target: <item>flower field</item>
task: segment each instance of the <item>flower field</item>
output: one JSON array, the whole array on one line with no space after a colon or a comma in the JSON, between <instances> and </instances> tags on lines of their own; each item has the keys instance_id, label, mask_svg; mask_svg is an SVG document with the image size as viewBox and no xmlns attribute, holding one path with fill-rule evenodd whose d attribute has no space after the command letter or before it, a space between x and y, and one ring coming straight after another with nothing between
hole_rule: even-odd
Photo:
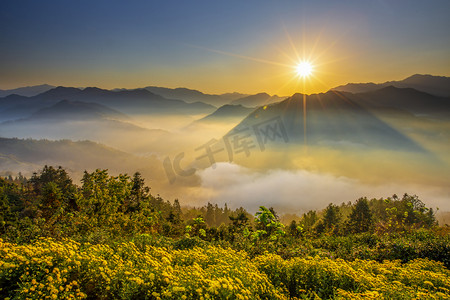
<instances>
[{"instance_id":1,"label":"flower field","mask_svg":"<svg viewBox=\"0 0 450 300\"><path fill-rule=\"evenodd\" d=\"M75 185L64 169L45 166L39 174L35 173L32 178L0 179L0 299L279 299L450 299L450 227L437 224L433 209L428 207L416 196L406 195L375 199L360 198L353 203L330 204L323 210L311 211L284 223L273 208L260 207L254 216L242 208L231 209L209 203L204 207L182 208L176 199L173 203L151 195L140 174L111 176L104 169L84 174L81 188Z\"/></svg>"},{"instance_id":2,"label":"flower field","mask_svg":"<svg viewBox=\"0 0 450 300\"><path fill-rule=\"evenodd\" d=\"M176 251L170 247L136 246L132 241L109 245L101 244L80 243L69 239L59 241L51 238L41 238L31 243L20 245L0 240L0 298L6 299L278 299L450 299L450 272L442 263L424 259L416 259L404 264L397 260L380 262L365 260L348 261L323 257L298 257L287 259L268 253L251 258L245 252L209 245Z\"/></svg>"}]
</instances>

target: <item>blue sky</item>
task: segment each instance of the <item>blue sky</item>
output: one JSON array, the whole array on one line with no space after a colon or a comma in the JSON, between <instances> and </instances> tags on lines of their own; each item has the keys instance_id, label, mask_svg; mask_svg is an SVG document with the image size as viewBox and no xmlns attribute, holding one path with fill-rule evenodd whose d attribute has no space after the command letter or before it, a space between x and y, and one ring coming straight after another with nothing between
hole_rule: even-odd
<instances>
[{"instance_id":1,"label":"blue sky","mask_svg":"<svg viewBox=\"0 0 450 300\"><path fill-rule=\"evenodd\" d=\"M172 87L184 86L212 93L235 91L250 93L263 91L280 94L290 94L301 88L291 69L299 59L311 59L316 65L316 74L307 84L309 92L323 91L336 85L348 82L384 81L402 79L415 73L424 73L450 76L450 17L450 1L360 1L162 1L42 1L1 0L0 5L0 89L44 83L71 86L125 87L129 88L156 85Z\"/></svg>"}]
</instances>

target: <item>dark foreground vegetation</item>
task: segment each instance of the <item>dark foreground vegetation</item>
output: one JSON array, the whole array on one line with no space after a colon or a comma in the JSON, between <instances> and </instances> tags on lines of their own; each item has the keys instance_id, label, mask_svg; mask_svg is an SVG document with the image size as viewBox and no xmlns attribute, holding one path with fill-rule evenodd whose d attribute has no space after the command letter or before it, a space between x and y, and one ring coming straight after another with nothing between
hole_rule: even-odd
<instances>
[{"instance_id":1,"label":"dark foreground vegetation","mask_svg":"<svg viewBox=\"0 0 450 300\"><path fill-rule=\"evenodd\" d=\"M321 299L449 299L450 287L450 237L448 227L439 227L432 209L427 207L417 196L407 195L382 199L361 199L339 205L331 204L321 211L310 211L284 225L274 209L262 207L254 216L241 208L235 210L210 204L199 208L181 208L177 199L173 203L152 195L139 174L110 176L105 169L84 174L81 187L74 185L64 168L45 167L29 180L20 176L0 179L0 298L23 299Z\"/></svg>"}]
</instances>

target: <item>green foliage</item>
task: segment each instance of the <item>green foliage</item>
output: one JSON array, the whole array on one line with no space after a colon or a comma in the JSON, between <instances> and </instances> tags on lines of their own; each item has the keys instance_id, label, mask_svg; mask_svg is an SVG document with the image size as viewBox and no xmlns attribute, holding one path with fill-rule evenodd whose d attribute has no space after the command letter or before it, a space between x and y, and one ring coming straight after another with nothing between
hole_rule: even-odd
<instances>
[{"instance_id":1,"label":"green foliage","mask_svg":"<svg viewBox=\"0 0 450 300\"><path fill-rule=\"evenodd\" d=\"M373 224L372 217L372 212L371 212L366 198L360 198L352 209L352 211L348 219L345 230L350 233L357 233L366 232L370 230Z\"/></svg>"},{"instance_id":2,"label":"green foliage","mask_svg":"<svg viewBox=\"0 0 450 300\"><path fill-rule=\"evenodd\" d=\"M319 233L338 233L340 227L339 227L341 219L341 215L339 209L339 207L330 203L327 207L324 212L323 217L318 223L316 227L316 231Z\"/></svg>"},{"instance_id":3,"label":"green foliage","mask_svg":"<svg viewBox=\"0 0 450 300\"><path fill-rule=\"evenodd\" d=\"M79 298L86 296L93 299L118 298L180 299L183 295L190 299L199 299L207 290L210 298L250 299L303 298L366 299L440 298L447 288L441 281L428 280L426 284L413 274L440 276L425 271L446 273L436 261L450 268L450 232L448 228L437 226L432 208L427 208L418 197L405 194L402 198L370 199L363 198L338 206L330 203L322 212L308 211L285 227L273 208L261 207L253 218L243 207L234 210L209 203L203 207L182 209L178 200L172 203L152 194L140 174L111 176L107 170L97 170L91 173L85 172L81 187L75 186L64 169L45 166L28 181L24 179L0 178L0 240L4 252L20 254L25 259L49 258L31 272L23 261L3 260L0 254L0 287L9 286L8 291L0 290L0 296L13 296L19 299L26 298L32 287L49 297L57 294L64 298L71 293ZM58 269L72 267L67 276L57 272L53 276L77 281L77 285L54 285L59 291L40 289L40 283L49 285L48 277L56 265ZM243 272L256 272L254 279L264 285L262 289L247 280L235 286L250 292L246 294L229 291L230 278L240 277ZM238 255L238 263L246 268L239 270L227 259ZM91 256L90 260L73 255L68 248ZM112 271L109 281L100 275L106 266ZM40 246L44 250L36 257L27 249ZM121 258L122 262L133 261L133 266L113 267ZM163 257L169 258L170 269L160 269ZM66 257L78 258L81 265L75 266ZM197 273L198 278L190 279L183 272ZM143 278L140 274L152 274L156 279ZM228 264L229 268L222 268L220 263ZM376 285L370 284L371 280L378 280ZM148 263L139 260L149 259Z\"/></svg>"},{"instance_id":4,"label":"green foliage","mask_svg":"<svg viewBox=\"0 0 450 300\"><path fill-rule=\"evenodd\" d=\"M255 222L257 231L254 234L254 238L258 240L262 238L268 238L272 240L276 240L277 239L285 234L284 225L280 221L272 207L268 209L263 206L260 206L260 210L256 213L255 218Z\"/></svg>"}]
</instances>

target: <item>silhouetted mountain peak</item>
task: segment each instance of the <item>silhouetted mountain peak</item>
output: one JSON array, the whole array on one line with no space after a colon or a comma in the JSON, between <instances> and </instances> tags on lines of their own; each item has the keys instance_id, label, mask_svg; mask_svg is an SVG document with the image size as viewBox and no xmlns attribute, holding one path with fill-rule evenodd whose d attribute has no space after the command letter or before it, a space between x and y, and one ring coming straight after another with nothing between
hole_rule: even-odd
<instances>
[{"instance_id":1,"label":"silhouetted mountain peak","mask_svg":"<svg viewBox=\"0 0 450 300\"><path fill-rule=\"evenodd\" d=\"M278 102L283 99L279 97L275 95L276 96L271 96L264 92L240 98L231 102L231 104L237 105L238 104L242 105L246 107L256 107L265 105L270 104L276 102Z\"/></svg>"},{"instance_id":2,"label":"silhouetted mountain peak","mask_svg":"<svg viewBox=\"0 0 450 300\"><path fill-rule=\"evenodd\" d=\"M377 117L352 94L346 94L334 91L329 91L325 93L306 95L297 93L283 101L259 108L249 115L229 133L232 134L244 129L265 126L269 124L276 123L279 129L282 126L286 138L275 141L284 145L288 139L290 143L302 145L305 141L304 133L307 135L308 144L319 146L330 145L348 147L354 146L397 150L418 151L424 151L421 147Z\"/></svg>"},{"instance_id":3,"label":"silhouetted mountain peak","mask_svg":"<svg viewBox=\"0 0 450 300\"><path fill-rule=\"evenodd\" d=\"M333 90L345 91L353 93L360 93L373 91L379 89L383 87L392 86L399 88L411 88L430 94L443 97L450 97L450 77L439 76L429 75L415 74L405 79L398 81L389 81L382 83L377 84L373 83L351 83L333 88Z\"/></svg>"},{"instance_id":4,"label":"silhouetted mountain peak","mask_svg":"<svg viewBox=\"0 0 450 300\"><path fill-rule=\"evenodd\" d=\"M242 105L238 104L238 105L227 104L220 107L215 111L218 112L227 112L225 113L232 112L242 110L252 110L247 108L246 108Z\"/></svg>"},{"instance_id":5,"label":"silhouetted mountain peak","mask_svg":"<svg viewBox=\"0 0 450 300\"><path fill-rule=\"evenodd\" d=\"M230 118L241 118L246 116L254 110L253 108L248 108L241 105L226 104L218 108L216 111L209 115L197 121L219 121Z\"/></svg>"},{"instance_id":6,"label":"silhouetted mountain peak","mask_svg":"<svg viewBox=\"0 0 450 300\"><path fill-rule=\"evenodd\" d=\"M155 94L148 90L144 89L133 89L135 90L125 91L121 91L116 93L123 94L127 94L131 96L145 97L149 97L150 96L154 97L163 98L160 96Z\"/></svg>"},{"instance_id":7,"label":"silhouetted mountain peak","mask_svg":"<svg viewBox=\"0 0 450 300\"><path fill-rule=\"evenodd\" d=\"M128 118L126 115L108 107L95 103L90 103L79 101L62 100L57 103L49 107L41 109L34 113L29 119L49 119L56 120L54 119L65 120L88 119L101 119L105 118L124 119Z\"/></svg>"},{"instance_id":8,"label":"silhouetted mountain peak","mask_svg":"<svg viewBox=\"0 0 450 300\"><path fill-rule=\"evenodd\" d=\"M9 95L14 94L22 96L31 97L40 94L53 88L55 87L47 84L40 84L42 85L29 86L6 90L0 90L0 97L4 97Z\"/></svg>"},{"instance_id":9,"label":"silhouetted mountain peak","mask_svg":"<svg viewBox=\"0 0 450 300\"><path fill-rule=\"evenodd\" d=\"M46 98L49 97L53 98L58 97L65 97L81 92L81 90L77 88L69 87L58 86L58 87L52 89L38 95L36 97Z\"/></svg>"},{"instance_id":10,"label":"silhouetted mountain peak","mask_svg":"<svg viewBox=\"0 0 450 300\"><path fill-rule=\"evenodd\" d=\"M388 95L392 97L395 96L402 96L412 95L430 97L437 97L430 94L413 88L405 87L397 87L392 85L388 85L388 86L377 89L377 90L364 93L359 93L356 95L363 94L384 95Z\"/></svg>"}]
</instances>

